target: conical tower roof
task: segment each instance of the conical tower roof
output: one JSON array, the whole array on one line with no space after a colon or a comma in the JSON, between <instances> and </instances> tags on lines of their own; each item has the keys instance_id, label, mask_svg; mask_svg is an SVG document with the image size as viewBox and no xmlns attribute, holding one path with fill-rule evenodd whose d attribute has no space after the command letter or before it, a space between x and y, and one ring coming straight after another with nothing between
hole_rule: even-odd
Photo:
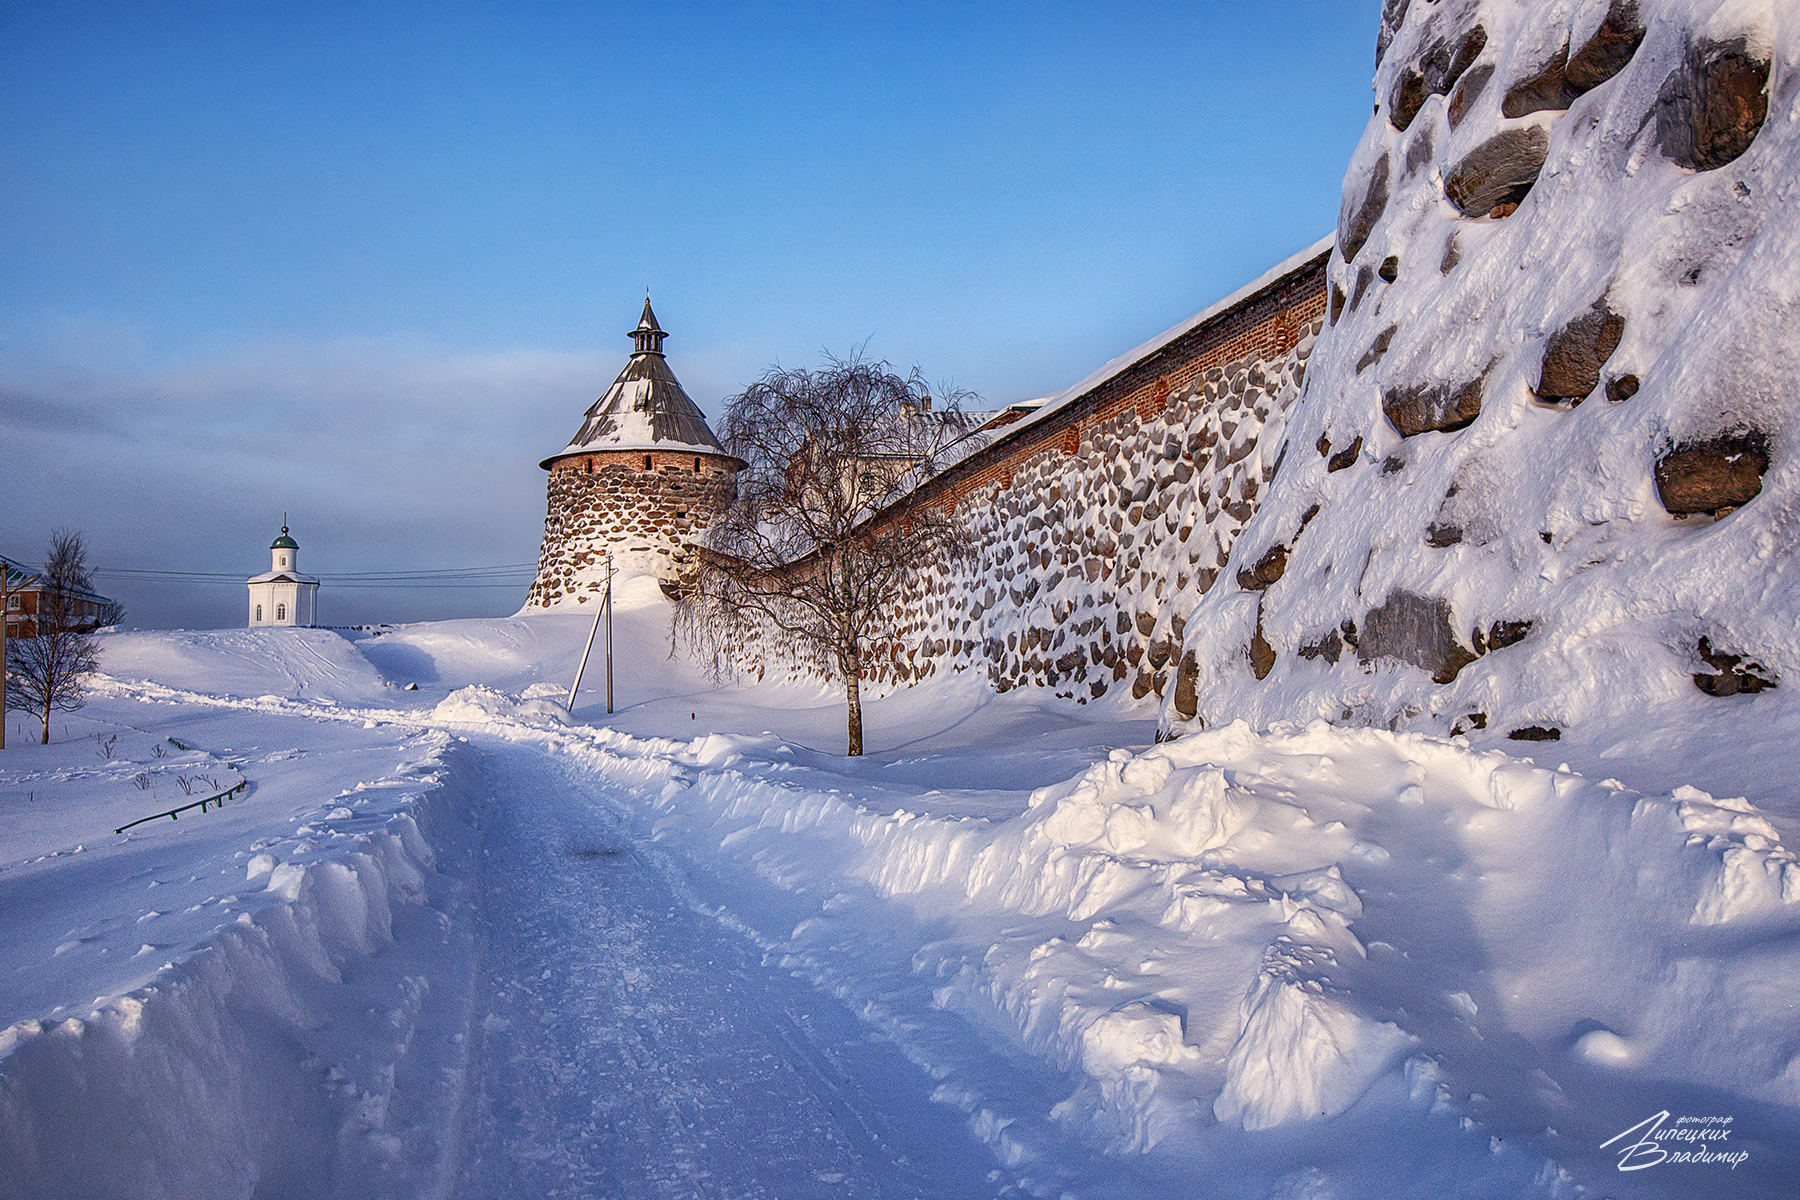
<instances>
[{"instance_id":1,"label":"conical tower roof","mask_svg":"<svg viewBox=\"0 0 1800 1200\"><path fill-rule=\"evenodd\" d=\"M632 332L635 348L624 368L604 394L587 410L583 425L564 449L539 465L547 470L557 459L576 454L617 450L638 451L649 450L720 455L726 453L699 410L671 371L660 347L667 334L659 327L647 296L640 322Z\"/></svg>"}]
</instances>

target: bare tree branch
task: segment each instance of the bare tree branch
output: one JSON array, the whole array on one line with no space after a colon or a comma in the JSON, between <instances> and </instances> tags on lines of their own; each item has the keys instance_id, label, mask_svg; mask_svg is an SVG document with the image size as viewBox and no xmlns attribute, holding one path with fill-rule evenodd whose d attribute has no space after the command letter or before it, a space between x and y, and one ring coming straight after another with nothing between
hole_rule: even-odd
<instances>
[{"instance_id":1,"label":"bare tree branch","mask_svg":"<svg viewBox=\"0 0 1800 1200\"><path fill-rule=\"evenodd\" d=\"M962 552L965 542L961 525L939 509L921 506L875 521L874 513L903 503L906 491L937 470L946 448L965 437L973 424L961 409L966 394L952 390L935 399L916 370L903 377L885 362L869 362L857 351L815 369L770 370L730 401L720 432L727 450L749 464L737 477L737 499L707 531L697 567L685 584L676 615L676 630L719 676L730 672L743 645L776 630L846 689L849 755L863 753L860 684L869 669L869 647L898 633L897 603L905 585L931 561Z\"/></svg>"},{"instance_id":2,"label":"bare tree branch","mask_svg":"<svg viewBox=\"0 0 1800 1200\"><path fill-rule=\"evenodd\" d=\"M10 707L15 697L41 718L41 744L48 744L51 715L55 711L72 712L83 706L85 684L99 668L98 644L92 633L94 619L81 611L80 604L92 591L91 569L87 566L85 541L79 531L54 530L43 573L46 585L38 597L35 637L6 639L5 683Z\"/></svg>"}]
</instances>

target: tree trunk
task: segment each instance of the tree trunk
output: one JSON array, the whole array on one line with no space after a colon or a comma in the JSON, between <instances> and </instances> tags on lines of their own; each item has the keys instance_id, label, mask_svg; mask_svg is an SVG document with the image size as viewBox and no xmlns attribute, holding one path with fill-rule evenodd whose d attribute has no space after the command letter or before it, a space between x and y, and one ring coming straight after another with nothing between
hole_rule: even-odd
<instances>
[{"instance_id":1,"label":"tree trunk","mask_svg":"<svg viewBox=\"0 0 1800 1200\"><path fill-rule=\"evenodd\" d=\"M40 745L48 745L52 705L47 698L42 715L42 731Z\"/></svg>"},{"instance_id":2,"label":"tree trunk","mask_svg":"<svg viewBox=\"0 0 1800 1200\"><path fill-rule=\"evenodd\" d=\"M844 669L848 715L848 744L847 755L854 757L863 755L863 727L860 694L860 663L858 657L853 654L848 656Z\"/></svg>"}]
</instances>

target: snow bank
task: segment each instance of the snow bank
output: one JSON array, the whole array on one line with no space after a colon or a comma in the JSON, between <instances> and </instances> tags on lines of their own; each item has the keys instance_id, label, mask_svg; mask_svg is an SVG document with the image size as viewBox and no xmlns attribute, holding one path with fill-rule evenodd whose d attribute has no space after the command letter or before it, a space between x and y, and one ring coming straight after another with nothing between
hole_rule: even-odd
<instances>
[{"instance_id":1,"label":"snow bank","mask_svg":"<svg viewBox=\"0 0 1800 1200\"><path fill-rule=\"evenodd\" d=\"M338 1064L360 1056L391 1064L404 1047L424 986L420 978L395 989L349 987L346 980L360 964L392 941L401 910L423 905L435 855L419 826L445 777L449 736L426 734L421 758L327 803L278 844L288 861L264 850L249 860L241 894L226 900L241 911L229 924L158 971L150 983L122 995L98 998L83 1016L21 1021L0 1032L0 1196L97 1195L163 1197L326 1194L335 1161L380 1165L394 1150L381 1131L394 1080L391 1066L353 1081ZM365 1004L394 1006L377 1021L363 1019Z\"/></svg>"},{"instance_id":2,"label":"snow bank","mask_svg":"<svg viewBox=\"0 0 1800 1200\"><path fill-rule=\"evenodd\" d=\"M1314 725L1257 736L1243 722L1111 760L1031 795L1028 811L1005 822L873 809L838 791L804 787L775 741L715 735L688 743L585 731L537 733L652 805L654 838L669 852L735 880L725 916L762 928L771 948L907 1043L917 1024L892 1013L893 997L872 984L871 940L893 936L892 904L929 936L911 949L911 972L936 981L933 1002L1067 1074L1069 1092L1052 1114L1059 1125L1116 1153L1204 1143L1211 1130L1262 1130L1330 1119L1356 1108L1379 1078L1428 1074L1418 1113L1480 1109L1497 1090L1532 1091L1536 1072L1555 1071L1557 1102L1482 1116L1510 1135L1580 1127L1583 1088L1614 1106L1644 1079L1699 1086L1778 1106L1800 1103L1800 1081L1784 1009L1765 1004L1766 988L1800 964L1755 946L1800 928L1794 857L1753 806L1686 788L1658 797L1425 736ZM1005 1156L1022 1154L1020 1129L977 1100L984 1087L912 1045ZM1723 926L1744 932L1695 958L1692 931ZM891 907L873 927L849 920L858 893ZM769 925L768 913L801 914L791 932Z\"/></svg>"},{"instance_id":3,"label":"snow bank","mask_svg":"<svg viewBox=\"0 0 1800 1200\"><path fill-rule=\"evenodd\" d=\"M501 719L517 720L529 724L555 723L568 724L570 719L568 712L558 703L544 698L523 699L493 688L472 685L457 690L438 704L431 714L432 722L449 725L482 727Z\"/></svg>"}]
</instances>

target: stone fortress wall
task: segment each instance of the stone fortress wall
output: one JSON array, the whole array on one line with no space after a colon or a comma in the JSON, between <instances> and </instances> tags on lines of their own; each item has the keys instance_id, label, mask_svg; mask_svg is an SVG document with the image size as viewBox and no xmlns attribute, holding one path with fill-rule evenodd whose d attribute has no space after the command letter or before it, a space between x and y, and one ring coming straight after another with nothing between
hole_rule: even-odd
<instances>
[{"instance_id":1,"label":"stone fortress wall","mask_svg":"<svg viewBox=\"0 0 1800 1200\"><path fill-rule=\"evenodd\" d=\"M1800 305L1793 284L1800 225L1794 181L1800 173L1800 8L1723 0L1387 0L1380 37L1375 108L1347 174L1330 286L1330 313L1288 433L1292 453L1236 548L1230 585L1209 592L1187 622L1182 661L1197 663L1198 710L1164 704L1165 734L1241 718L1255 725L1314 719L1487 739L1607 742L1692 725L1712 704L1754 704L1792 669L1800 609L1792 528L1800 503L1800 468L1786 448L1800 381Z\"/></svg>"},{"instance_id":2,"label":"stone fortress wall","mask_svg":"<svg viewBox=\"0 0 1800 1200\"><path fill-rule=\"evenodd\" d=\"M1800 12L1722 0L1447 0L1439 5L1387 0L1381 33L1376 109L1348 173L1336 239L1047 405L877 519L904 520L911 504L948 505L967 519L974 550L965 561L929 568L906 598L899 636L873 649L872 683L901 686L948 671L980 670L997 690L1034 685L1083 703L1121 690L1161 697L1164 735L1242 717L1254 725L1311 720L1503 739L1624 736L1646 723L1679 728L1697 703L1748 702L1790 670L1800 605L1792 526L1800 505L1800 472L1783 436L1800 386L1800 307L1791 284L1800 215ZM770 645L746 653L749 668L809 669Z\"/></svg>"},{"instance_id":3,"label":"stone fortress wall","mask_svg":"<svg viewBox=\"0 0 1800 1200\"><path fill-rule=\"evenodd\" d=\"M1308 358L1325 319L1327 246L1316 246L1186 328L1131 356L1007 430L995 442L944 471L877 520L903 520L914 503L948 507L968 521L972 547L967 558L926 570L903 597L899 636L871 647L870 683L905 686L944 671L979 669L998 691L1035 685L1083 703L1117 689L1161 696L1183 675L1177 652L1189 612L1218 578L1235 539L1276 471L1280 436L1305 378ZM794 658L750 655L743 662L750 669L809 670Z\"/></svg>"},{"instance_id":4,"label":"stone fortress wall","mask_svg":"<svg viewBox=\"0 0 1800 1200\"><path fill-rule=\"evenodd\" d=\"M691 538L707 517L729 503L732 493L732 461L722 456L658 451L624 450L571 455L555 461L550 472L546 521L537 573L525 606L531 610L598 599L604 588L604 554L610 544L613 548L615 570L643 571L671 583L679 576L692 552Z\"/></svg>"}]
</instances>

